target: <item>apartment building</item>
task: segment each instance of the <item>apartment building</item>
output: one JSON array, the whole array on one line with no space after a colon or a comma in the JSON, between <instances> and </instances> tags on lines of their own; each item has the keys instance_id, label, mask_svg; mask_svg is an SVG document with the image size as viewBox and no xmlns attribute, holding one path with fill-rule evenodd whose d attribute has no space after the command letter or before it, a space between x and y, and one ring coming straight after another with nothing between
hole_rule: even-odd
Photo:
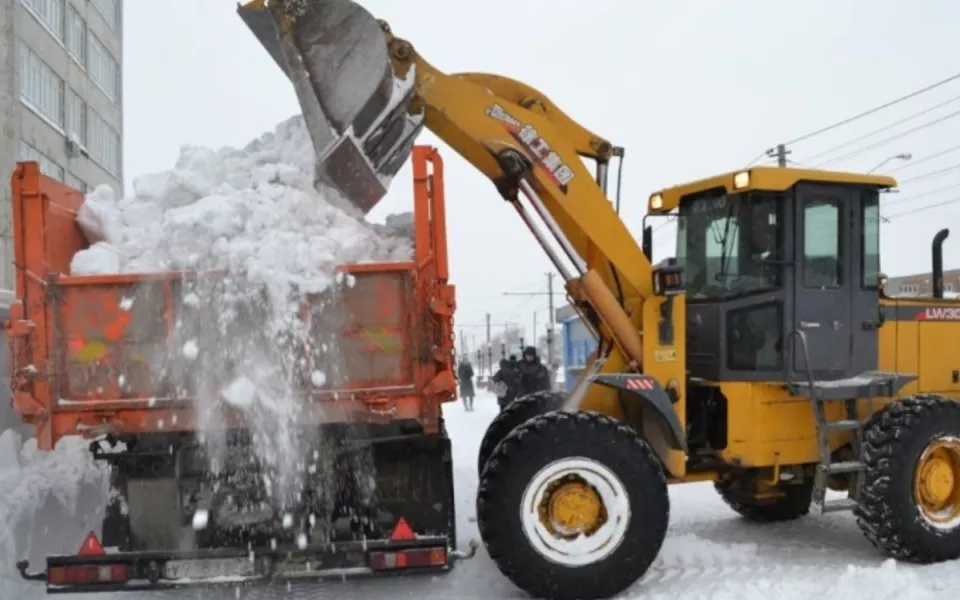
<instances>
[{"instance_id":1,"label":"apartment building","mask_svg":"<svg viewBox=\"0 0 960 600\"><path fill-rule=\"evenodd\" d=\"M885 288L886 293L891 296L914 297L931 296L933 291L931 272L927 272L895 277L890 277L887 282ZM953 296L960 293L960 269L943 270L945 296Z\"/></svg>"},{"instance_id":2,"label":"apartment building","mask_svg":"<svg viewBox=\"0 0 960 600\"><path fill-rule=\"evenodd\" d=\"M0 281L9 289L13 281L9 186L6 179L18 160L35 160L45 174L79 189L88 189L102 183L123 190L122 155L122 0L0 0L0 175L0 236Z\"/></svg>"}]
</instances>

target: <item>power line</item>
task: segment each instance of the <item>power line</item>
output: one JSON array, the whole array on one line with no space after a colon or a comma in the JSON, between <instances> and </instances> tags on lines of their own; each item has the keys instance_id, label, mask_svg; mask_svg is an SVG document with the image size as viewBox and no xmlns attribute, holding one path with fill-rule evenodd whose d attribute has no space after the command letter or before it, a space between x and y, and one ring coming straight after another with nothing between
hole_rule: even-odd
<instances>
[{"instance_id":1,"label":"power line","mask_svg":"<svg viewBox=\"0 0 960 600\"><path fill-rule=\"evenodd\" d=\"M895 204L899 204L906 201L911 201L930 196L952 189L960 187L960 184L954 184L947 186L917 194L906 197L896 198L884 203L888 207Z\"/></svg>"},{"instance_id":2,"label":"power line","mask_svg":"<svg viewBox=\"0 0 960 600\"><path fill-rule=\"evenodd\" d=\"M840 161L887 144L891 142L916 132L933 126L955 117L960 116L960 111L956 111L913 128L888 137L874 143L818 164L814 168L820 168L823 166Z\"/></svg>"},{"instance_id":3,"label":"power line","mask_svg":"<svg viewBox=\"0 0 960 600\"><path fill-rule=\"evenodd\" d=\"M939 176L960 169L960 163L958 163L947 167L919 175L900 181L899 184L902 185L907 183Z\"/></svg>"},{"instance_id":4,"label":"power line","mask_svg":"<svg viewBox=\"0 0 960 600\"><path fill-rule=\"evenodd\" d=\"M852 145L878 134L886 131L943 107L960 100L960 96L955 96L943 102L918 112L914 113L909 116L874 130L866 134L812 156L803 161L808 163L816 159Z\"/></svg>"},{"instance_id":5,"label":"power line","mask_svg":"<svg viewBox=\"0 0 960 600\"><path fill-rule=\"evenodd\" d=\"M905 95L876 107L860 113L828 126L786 142L785 145L792 145L855 121L897 104L944 85L960 78L960 72L947 78Z\"/></svg>"},{"instance_id":6,"label":"power line","mask_svg":"<svg viewBox=\"0 0 960 600\"><path fill-rule=\"evenodd\" d=\"M956 197L942 202L906 211L885 217L885 221L889 221L899 217L912 215L934 209L960 202L960 197Z\"/></svg>"}]
</instances>

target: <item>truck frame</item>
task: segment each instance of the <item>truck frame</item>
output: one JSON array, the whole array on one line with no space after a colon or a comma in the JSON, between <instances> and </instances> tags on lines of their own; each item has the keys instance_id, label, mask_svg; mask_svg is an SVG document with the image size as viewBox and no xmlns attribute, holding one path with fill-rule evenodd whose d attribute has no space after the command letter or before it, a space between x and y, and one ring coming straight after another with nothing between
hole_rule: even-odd
<instances>
[{"instance_id":1,"label":"truck frame","mask_svg":"<svg viewBox=\"0 0 960 600\"><path fill-rule=\"evenodd\" d=\"M410 262L343 265L352 285L336 290L342 314L339 338L346 383L316 387L304 381L303 400L309 407L302 427L324 441L313 449L329 457L329 470L304 476L305 498L293 516L298 524L318 517L330 520L323 538L302 542L284 516L269 510L258 523L240 525L238 514L221 507L222 520L198 532L190 520L221 488L263 499L244 415L234 410L225 417L226 464L219 477L209 473L194 398L179 391L175 376L142 358L168 344L178 312L183 310L180 288L188 279L220 274L181 273L67 276L71 257L88 245L74 219L84 194L42 175L36 163L19 163L12 178L17 295L6 324L14 405L24 422L34 426L39 449L50 450L63 436L89 437L92 456L109 465L113 490L100 535L91 531L76 555L49 556L42 572L31 572L26 562L18 565L25 578L46 582L49 593L155 589L205 584L444 570L469 553L457 552L450 440L444 426L442 404L455 399L453 324L455 289L449 284L442 159L435 148L418 145L413 152L415 253ZM310 493L330 485L331 471L338 486L328 514L319 510ZM365 468L376 472L373 499L358 489ZM314 319L319 298L304 298L304 316Z\"/></svg>"}]
</instances>

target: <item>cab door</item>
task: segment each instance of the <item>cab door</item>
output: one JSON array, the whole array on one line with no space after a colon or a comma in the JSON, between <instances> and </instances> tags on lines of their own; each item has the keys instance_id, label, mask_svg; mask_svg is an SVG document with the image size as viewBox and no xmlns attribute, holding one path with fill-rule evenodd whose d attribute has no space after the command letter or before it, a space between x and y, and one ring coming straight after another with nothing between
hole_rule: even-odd
<instances>
[{"instance_id":1,"label":"cab door","mask_svg":"<svg viewBox=\"0 0 960 600\"><path fill-rule=\"evenodd\" d=\"M859 289L859 280L854 278L849 240L852 223L851 207L858 199L855 190L816 184L797 184L794 204L795 218L794 319L793 328L803 332L807 340L811 368L817 378L846 376L851 373L854 329L852 303L853 289ZM793 370L801 374L806 372L803 354L798 346L793 353Z\"/></svg>"}]
</instances>

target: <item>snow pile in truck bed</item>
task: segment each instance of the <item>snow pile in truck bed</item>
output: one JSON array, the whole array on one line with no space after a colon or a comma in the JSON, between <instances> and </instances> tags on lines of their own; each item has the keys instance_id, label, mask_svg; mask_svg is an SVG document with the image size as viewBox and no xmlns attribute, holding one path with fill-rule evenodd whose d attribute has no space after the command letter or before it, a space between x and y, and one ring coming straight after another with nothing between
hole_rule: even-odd
<instances>
[{"instance_id":1,"label":"snow pile in truck bed","mask_svg":"<svg viewBox=\"0 0 960 600\"><path fill-rule=\"evenodd\" d=\"M135 178L133 197L118 199L109 186L100 186L88 195L76 218L92 247L77 254L71 265L71 274L79 275L220 269L246 273L253 279L275 278L311 291L320 291L329 285L337 264L405 260L412 254L411 242L404 227L377 226L367 223L332 190L321 193L313 188L313 151L301 117L293 117L242 149L184 147L172 171Z\"/></svg>"},{"instance_id":2,"label":"snow pile in truck bed","mask_svg":"<svg viewBox=\"0 0 960 600\"><path fill-rule=\"evenodd\" d=\"M89 193L76 218L92 246L76 255L71 264L72 275L128 273L227 271L228 275L185 280L174 334L162 356L151 361L151 373L166 373L178 386L175 396L196 398L202 438L211 454L211 466L215 471L227 454L221 426L228 407L247 412L257 456L278 480L264 484L286 499L296 498L298 473L317 466L305 464L299 426L303 422L304 390L339 380L338 322L327 313L336 313L338 292L353 279L337 275L337 267L344 264L409 260L412 256L412 222L409 215L392 216L385 225L370 224L350 203L331 190L314 188L314 152L302 118L294 116L242 149L185 147L172 171L136 178L132 197L118 199L106 185ZM303 323L300 304L310 293L312 306L329 305L329 309L309 325Z\"/></svg>"}]
</instances>

